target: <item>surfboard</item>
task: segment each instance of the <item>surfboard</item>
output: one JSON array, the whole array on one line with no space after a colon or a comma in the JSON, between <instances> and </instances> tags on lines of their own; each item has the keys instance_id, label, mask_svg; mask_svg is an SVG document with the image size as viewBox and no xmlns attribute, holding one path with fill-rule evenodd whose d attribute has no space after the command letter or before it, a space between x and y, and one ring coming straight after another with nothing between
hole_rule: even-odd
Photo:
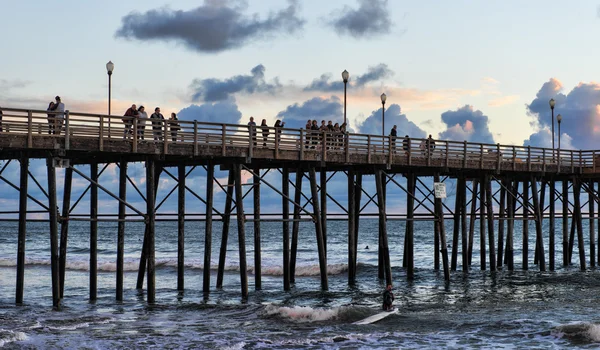
<instances>
[{"instance_id":1,"label":"surfboard","mask_svg":"<svg viewBox=\"0 0 600 350\"><path fill-rule=\"evenodd\" d=\"M370 324L377 322L393 314L394 314L398 313L398 309L395 309L391 311L383 311L373 315L361 320L354 322L353 324L359 325L363 325Z\"/></svg>"}]
</instances>

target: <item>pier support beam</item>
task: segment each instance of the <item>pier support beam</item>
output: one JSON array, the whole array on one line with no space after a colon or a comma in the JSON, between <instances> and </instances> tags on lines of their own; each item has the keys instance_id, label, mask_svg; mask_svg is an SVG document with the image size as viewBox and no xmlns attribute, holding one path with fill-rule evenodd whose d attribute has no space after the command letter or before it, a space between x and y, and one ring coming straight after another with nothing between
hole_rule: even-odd
<instances>
[{"instance_id":1,"label":"pier support beam","mask_svg":"<svg viewBox=\"0 0 600 350\"><path fill-rule=\"evenodd\" d=\"M555 203L556 199L555 188L555 182L553 178L549 182L549 244L549 267L550 271L555 271Z\"/></svg>"},{"instance_id":2,"label":"pier support beam","mask_svg":"<svg viewBox=\"0 0 600 350\"><path fill-rule=\"evenodd\" d=\"M514 271L514 227L515 205L516 200L515 195L518 188L518 182L514 181L515 180L509 178L506 196L507 196L507 228L506 251L505 261L508 266L508 271Z\"/></svg>"},{"instance_id":3,"label":"pier support beam","mask_svg":"<svg viewBox=\"0 0 600 350\"><path fill-rule=\"evenodd\" d=\"M383 268L385 272L386 285L392 285L392 280L389 250L387 233L386 210L385 198L383 184L386 180L384 172L378 169L375 173L377 197L378 203L380 236L379 234L380 244L380 250L379 254L382 259L380 269ZM412 280L414 277L414 260L412 266L409 261L409 270L407 270L407 277ZM413 208L409 205L406 212L411 216ZM414 179L411 177L409 181L413 181L409 185L409 192L410 190L410 185L413 184L413 195L414 193ZM409 202L412 198L411 194L408 194ZM414 199L413 201L413 207L414 205Z\"/></svg>"},{"instance_id":4,"label":"pier support beam","mask_svg":"<svg viewBox=\"0 0 600 350\"><path fill-rule=\"evenodd\" d=\"M255 290L262 290L261 281L261 273L262 269L261 262L261 243L260 210L260 169L257 165L254 170L253 183L253 193L254 205L253 209L254 217L253 225L254 235L254 246L255 286Z\"/></svg>"},{"instance_id":5,"label":"pier support beam","mask_svg":"<svg viewBox=\"0 0 600 350\"><path fill-rule=\"evenodd\" d=\"M444 277L445 281L449 281L450 279L447 244L445 231L445 227L443 211L442 200L439 198L435 198L434 202L437 225L439 228L440 236L440 240L441 254L444 273ZM440 176L436 173L434 176L434 182L440 182Z\"/></svg>"},{"instance_id":6,"label":"pier support beam","mask_svg":"<svg viewBox=\"0 0 600 350\"><path fill-rule=\"evenodd\" d=\"M385 279L385 273L387 268L386 263L386 249L384 246L384 240L388 241L386 236L384 239L384 231L387 237L387 228L383 225L387 225L386 210L385 211L386 203L386 180L384 173L381 171L376 171L375 175L376 179L376 187L378 202L379 213L378 228L379 233L378 238L378 276L380 280ZM382 198L380 201L379 197L381 191ZM388 252L388 262L389 260L389 250ZM378 181L380 185L377 185ZM383 207L383 213L381 210Z\"/></svg>"},{"instance_id":7,"label":"pier support beam","mask_svg":"<svg viewBox=\"0 0 600 350\"><path fill-rule=\"evenodd\" d=\"M229 170L228 180L228 184L226 190L225 206L224 211L222 226L222 233L218 267L217 276L216 288L220 289L223 285L223 281L225 264L227 251L227 246L229 231L232 207L234 189L235 179L235 174L234 170Z\"/></svg>"},{"instance_id":8,"label":"pier support beam","mask_svg":"<svg viewBox=\"0 0 600 350\"><path fill-rule=\"evenodd\" d=\"M283 268L283 278L284 290L288 292L291 288L290 283L290 243L289 220L289 170L287 166L284 166L282 170L282 191L284 195L282 198L283 220L282 226L283 232L283 260L282 264Z\"/></svg>"},{"instance_id":9,"label":"pier support beam","mask_svg":"<svg viewBox=\"0 0 600 350\"><path fill-rule=\"evenodd\" d=\"M493 203L492 185L490 177L486 177L485 182L486 203L487 207L488 231L489 258L490 262L490 271L497 271L496 258L496 253L494 247L495 240L494 233L494 222Z\"/></svg>"},{"instance_id":10,"label":"pier support beam","mask_svg":"<svg viewBox=\"0 0 600 350\"><path fill-rule=\"evenodd\" d=\"M148 211L147 209L145 224L146 224L141 254L138 271L138 275L136 289L143 289L144 276L146 273L146 268L148 260L150 239L149 232L150 222L148 218ZM159 166L157 166L154 160L146 160L146 172L148 175L148 167L150 162L151 162L153 178L152 177L152 182L147 182L151 179L146 178L146 192L149 193L148 188L153 186L153 202L150 202L155 213L155 206L156 196L160 174L162 170ZM147 195L146 198L146 204L148 209L149 205L149 200ZM153 217L152 225L155 225L155 218Z\"/></svg>"},{"instance_id":11,"label":"pier support beam","mask_svg":"<svg viewBox=\"0 0 600 350\"><path fill-rule=\"evenodd\" d=\"M327 259L327 172L325 167L321 168L319 173L320 175L320 198L321 222L323 237L324 249L325 259Z\"/></svg>"},{"instance_id":12,"label":"pier support beam","mask_svg":"<svg viewBox=\"0 0 600 350\"><path fill-rule=\"evenodd\" d=\"M243 202L243 196L241 178L241 164L237 163L233 165L233 169L235 178L236 213L237 215L238 239L239 245L238 249L239 251L239 262L241 289L242 299L247 300L248 294L248 283L247 268L246 253L245 230L245 222Z\"/></svg>"},{"instance_id":13,"label":"pier support beam","mask_svg":"<svg viewBox=\"0 0 600 350\"><path fill-rule=\"evenodd\" d=\"M300 204L302 192L302 185L304 174L303 170L299 166L296 171L295 180L295 187L294 202L299 205L294 205L293 218L294 219L292 227L292 237L290 257L290 283L295 283L295 269L296 265L297 251L299 230L300 208L301 210Z\"/></svg>"},{"instance_id":14,"label":"pier support beam","mask_svg":"<svg viewBox=\"0 0 600 350\"><path fill-rule=\"evenodd\" d=\"M573 219L576 223L578 245L580 264L580 271L586 271L585 250L582 225L582 217L580 197L581 189L581 179L574 178L573 181L574 206Z\"/></svg>"},{"instance_id":15,"label":"pier support beam","mask_svg":"<svg viewBox=\"0 0 600 350\"><path fill-rule=\"evenodd\" d=\"M315 222L317 246L318 246L319 264L320 268L321 286L322 290L328 290L327 262L325 253L325 249L323 235L322 231L321 214L319 207L319 200L316 182L316 173L314 167L311 167L309 170L313 209L313 219Z\"/></svg>"},{"instance_id":16,"label":"pier support beam","mask_svg":"<svg viewBox=\"0 0 600 350\"><path fill-rule=\"evenodd\" d=\"M27 217L28 172L29 164L29 159L27 155L23 153L20 158L20 183L19 202L18 237L17 260L16 291L16 304L23 304L25 267L26 237L27 227L26 229Z\"/></svg>"},{"instance_id":17,"label":"pier support beam","mask_svg":"<svg viewBox=\"0 0 600 350\"><path fill-rule=\"evenodd\" d=\"M61 289L60 294L61 300L64 296L64 288L66 269L66 258L68 239L69 218L70 202L72 183L73 169L69 167L65 170L62 210L61 215L62 217L60 221L61 225L59 263L60 283Z\"/></svg>"},{"instance_id":18,"label":"pier support beam","mask_svg":"<svg viewBox=\"0 0 600 350\"><path fill-rule=\"evenodd\" d=\"M95 161L90 164L90 177L92 180L90 192L90 243L89 278L89 295L90 301L94 302L97 298L97 252L98 230L98 185L97 187L98 179L98 165Z\"/></svg>"},{"instance_id":19,"label":"pier support beam","mask_svg":"<svg viewBox=\"0 0 600 350\"><path fill-rule=\"evenodd\" d=\"M486 193L486 179L484 174L481 179L481 184L479 193L480 201L480 211L479 215L480 227L480 267L481 271L486 270L486 218L486 199L485 201Z\"/></svg>"},{"instance_id":20,"label":"pier support beam","mask_svg":"<svg viewBox=\"0 0 600 350\"><path fill-rule=\"evenodd\" d=\"M534 176L531 179L532 190L532 194L534 209L535 220L536 234L536 249L538 252L538 263L540 271L546 271L545 255L544 251L543 240L543 231L542 233L543 218L542 211L543 209L540 205L538 194L537 181Z\"/></svg>"},{"instance_id":21,"label":"pier support beam","mask_svg":"<svg viewBox=\"0 0 600 350\"><path fill-rule=\"evenodd\" d=\"M119 198L120 198L118 210L118 220L119 218L117 234L117 255L116 278L116 300L121 301L123 300L124 269L124 250L125 228L125 220L126 208L125 204L127 196L126 197L127 174L128 162L123 158L121 158L119 166Z\"/></svg>"},{"instance_id":22,"label":"pier support beam","mask_svg":"<svg viewBox=\"0 0 600 350\"><path fill-rule=\"evenodd\" d=\"M498 226L497 262L497 268L501 269L503 265L504 243L504 233L506 213L505 211L506 205L506 188L505 188L507 184L505 180L501 180L500 195L499 205Z\"/></svg>"},{"instance_id":23,"label":"pier support beam","mask_svg":"<svg viewBox=\"0 0 600 350\"><path fill-rule=\"evenodd\" d=\"M148 239L146 243L147 251L147 302L151 304L155 302L155 205L157 184L156 181L158 177L156 173L156 165L154 159L149 158L146 162L146 182L147 214L147 235Z\"/></svg>"},{"instance_id":24,"label":"pier support beam","mask_svg":"<svg viewBox=\"0 0 600 350\"><path fill-rule=\"evenodd\" d=\"M356 187L354 183L355 179L355 172L351 170L348 173L347 183L348 185L348 208L347 206L348 214L348 281L349 285L354 285L356 281L356 265L357 245L355 241L355 232L354 232L356 225L356 202L355 204L356 195L355 191Z\"/></svg>"},{"instance_id":25,"label":"pier support beam","mask_svg":"<svg viewBox=\"0 0 600 350\"><path fill-rule=\"evenodd\" d=\"M596 260L595 262L596 256L596 236L595 219L594 220L595 213L595 201L594 197L595 189L595 180L590 178L589 183L588 201L589 209L589 235L590 257L590 265L592 268L596 266Z\"/></svg>"},{"instance_id":26,"label":"pier support beam","mask_svg":"<svg viewBox=\"0 0 600 350\"><path fill-rule=\"evenodd\" d=\"M569 205L568 198L568 180L563 180L562 183L562 229L563 237L562 241L563 259L563 266L566 267L569 265L570 261L569 247L568 224L568 219L569 215L568 206Z\"/></svg>"},{"instance_id":27,"label":"pier support beam","mask_svg":"<svg viewBox=\"0 0 600 350\"><path fill-rule=\"evenodd\" d=\"M472 256L474 240L474 230L476 218L476 214L478 194L478 180L472 180L472 194L470 215L469 222L469 234L468 257L468 262L470 266L472 263Z\"/></svg>"},{"instance_id":28,"label":"pier support beam","mask_svg":"<svg viewBox=\"0 0 600 350\"><path fill-rule=\"evenodd\" d=\"M522 270L528 270L528 256L529 248L528 244L529 236L528 238L529 228L529 223L528 219L529 215L529 183L526 179L523 183L523 205L522 209L523 213L522 230Z\"/></svg>"},{"instance_id":29,"label":"pier support beam","mask_svg":"<svg viewBox=\"0 0 600 350\"><path fill-rule=\"evenodd\" d=\"M463 272L468 272L469 268L467 252L468 248L467 223L466 190L466 178L462 177L460 180L460 185L457 190L460 191L461 200L460 201L460 211L461 225L462 247L462 265Z\"/></svg>"},{"instance_id":30,"label":"pier support beam","mask_svg":"<svg viewBox=\"0 0 600 350\"><path fill-rule=\"evenodd\" d=\"M184 291L185 277L185 204L186 178L185 165L179 165L178 168L178 248L177 271L177 290L180 292Z\"/></svg>"},{"instance_id":31,"label":"pier support beam","mask_svg":"<svg viewBox=\"0 0 600 350\"><path fill-rule=\"evenodd\" d=\"M206 185L206 210L205 233L204 252L203 275L203 294L205 299L207 298L210 292L210 275L212 244L213 208L214 164L210 162L207 166Z\"/></svg>"},{"instance_id":32,"label":"pier support beam","mask_svg":"<svg viewBox=\"0 0 600 350\"><path fill-rule=\"evenodd\" d=\"M406 174L407 182L407 210L406 233L406 238L405 240L406 244L405 251L407 255L406 258L407 265L406 270L407 276L407 280L411 281L414 280L414 201L416 182L416 175L412 173ZM383 208L385 215L385 205ZM389 254L388 256L388 262L389 260Z\"/></svg>"},{"instance_id":33,"label":"pier support beam","mask_svg":"<svg viewBox=\"0 0 600 350\"><path fill-rule=\"evenodd\" d=\"M53 161L53 157L49 156L47 159L47 178L48 182L49 210L50 240L51 277L52 283L52 290L53 308L56 309L60 308L60 289L59 262L58 221L57 213L58 214L56 186L56 173Z\"/></svg>"}]
</instances>

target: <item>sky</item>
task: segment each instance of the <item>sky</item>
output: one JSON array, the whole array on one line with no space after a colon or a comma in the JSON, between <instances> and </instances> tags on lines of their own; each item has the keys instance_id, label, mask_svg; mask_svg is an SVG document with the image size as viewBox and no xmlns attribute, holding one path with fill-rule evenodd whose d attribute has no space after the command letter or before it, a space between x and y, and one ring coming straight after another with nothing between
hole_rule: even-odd
<instances>
[{"instance_id":1,"label":"sky","mask_svg":"<svg viewBox=\"0 0 600 350\"><path fill-rule=\"evenodd\" d=\"M177 112L181 119L245 124L250 116L273 123L280 118L290 127L302 127L308 118L343 121L343 69L351 73L347 89L347 115L352 132L381 134L381 93L386 93L386 129L397 123L400 135L479 142L552 147L550 98L556 99L555 115L562 114L562 148L600 149L600 85L595 82L600 75L600 49L596 39L600 33L599 1L516 0L486 1L316 0L210 0L186 1L144 0L89 2L70 0L55 2L33 0L5 2L0 30L3 34L0 73L0 106L41 109L56 95L60 95L69 111L107 113L108 80L105 65L110 60L116 65L112 79L112 114L122 115L130 104L161 107L163 113Z\"/></svg>"}]
</instances>

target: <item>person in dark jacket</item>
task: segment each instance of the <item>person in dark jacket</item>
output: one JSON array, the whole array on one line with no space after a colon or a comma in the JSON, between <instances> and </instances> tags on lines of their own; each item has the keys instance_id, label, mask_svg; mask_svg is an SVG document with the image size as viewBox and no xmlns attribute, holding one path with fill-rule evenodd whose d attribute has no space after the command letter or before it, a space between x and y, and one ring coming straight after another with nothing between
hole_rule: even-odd
<instances>
[{"instance_id":1,"label":"person in dark jacket","mask_svg":"<svg viewBox=\"0 0 600 350\"><path fill-rule=\"evenodd\" d=\"M151 116L150 119L152 120L153 130L154 141L163 141L163 125L164 117L160 112L160 108L156 106L155 111Z\"/></svg>"},{"instance_id":2,"label":"person in dark jacket","mask_svg":"<svg viewBox=\"0 0 600 350\"><path fill-rule=\"evenodd\" d=\"M383 294L383 310L385 311L389 311L393 310L393 306L394 296L392 292L392 285L388 285L386 289Z\"/></svg>"},{"instance_id":3,"label":"person in dark jacket","mask_svg":"<svg viewBox=\"0 0 600 350\"><path fill-rule=\"evenodd\" d=\"M125 111L124 117L126 118L122 118L122 121L124 125L124 130L123 139L124 139L128 138L133 135L132 125L135 120L137 122L136 118L138 114L137 106L133 103L132 106Z\"/></svg>"},{"instance_id":4,"label":"person in dark jacket","mask_svg":"<svg viewBox=\"0 0 600 350\"><path fill-rule=\"evenodd\" d=\"M176 142L178 133L180 130L180 126L178 122L178 117L177 119L176 113L171 113L171 116L169 120L170 132L171 132L172 142Z\"/></svg>"},{"instance_id":5,"label":"person in dark jacket","mask_svg":"<svg viewBox=\"0 0 600 350\"><path fill-rule=\"evenodd\" d=\"M397 125L394 125L390 132L391 147L393 152L395 152L396 145L397 131Z\"/></svg>"},{"instance_id":6,"label":"person in dark jacket","mask_svg":"<svg viewBox=\"0 0 600 350\"><path fill-rule=\"evenodd\" d=\"M263 147L267 147L267 142L269 134L269 127L268 127L266 119L263 119L261 123L261 126L263 138Z\"/></svg>"}]
</instances>

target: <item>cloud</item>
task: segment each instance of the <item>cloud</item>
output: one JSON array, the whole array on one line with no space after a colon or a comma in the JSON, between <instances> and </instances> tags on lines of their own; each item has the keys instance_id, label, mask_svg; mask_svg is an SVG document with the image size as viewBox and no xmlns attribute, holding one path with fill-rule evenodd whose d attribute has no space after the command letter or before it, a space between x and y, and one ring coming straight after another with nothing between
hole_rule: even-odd
<instances>
[{"instance_id":1,"label":"cloud","mask_svg":"<svg viewBox=\"0 0 600 350\"><path fill-rule=\"evenodd\" d=\"M495 143L492 135L489 129L489 118L480 111L481 110L474 111L472 106L466 105L463 107L459 108L455 111L449 111L442 113L441 117L443 122L447 125L447 129L439 134L440 139L459 141L464 141L486 143L492 144Z\"/></svg>"},{"instance_id":2,"label":"cloud","mask_svg":"<svg viewBox=\"0 0 600 350\"><path fill-rule=\"evenodd\" d=\"M281 89L281 85L276 78L273 83L267 83L265 79L265 72L266 68L261 64L253 68L250 75L237 75L228 79L221 80L213 78L205 79L194 79L190 87L193 91L192 96L192 101L197 101L214 102L228 99L233 94L240 92L249 94L260 93L268 93L273 94Z\"/></svg>"},{"instance_id":3,"label":"cloud","mask_svg":"<svg viewBox=\"0 0 600 350\"><path fill-rule=\"evenodd\" d=\"M360 88L365 86L366 84L386 78L393 75L395 73L385 64L382 63L376 66L372 66L368 68L367 73L358 76L353 80L351 76L349 80L349 85L354 88ZM311 84L303 89L305 91L313 91L336 92L343 91L344 85L340 75L340 78L334 81L329 81L333 78L331 74L325 73L318 78L313 80Z\"/></svg>"},{"instance_id":4,"label":"cloud","mask_svg":"<svg viewBox=\"0 0 600 350\"><path fill-rule=\"evenodd\" d=\"M334 28L339 35L347 35L359 39L372 37L378 34L386 34L390 33L392 24L388 7L388 0L358 0L359 6L356 10L346 5L342 10L335 10L330 16L334 18L327 23Z\"/></svg>"},{"instance_id":5,"label":"cloud","mask_svg":"<svg viewBox=\"0 0 600 350\"><path fill-rule=\"evenodd\" d=\"M116 38L133 39L144 41L172 41L183 45L190 50L206 53L215 53L239 48L253 41L270 38L286 33L291 34L303 29L305 20L300 18L297 13L299 6L297 0L288 0L289 6L279 11L270 13L265 19L261 19L258 14L248 16L243 13L244 7L228 7L225 1L205 0L204 5L190 10L174 10L167 8L154 9L143 13L135 11L130 13L122 18L121 26L115 33Z\"/></svg>"},{"instance_id":6,"label":"cloud","mask_svg":"<svg viewBox=\"0 0 600 350\"><path fill-rule=\"evenodd\" d=\"M239 124L242 116L234 99L230 99L230 100L213 103L207 103L200 105L193 104L179 111L178 116L179 120L186 120L191 121L196 120L204 122Z\"/></svg>"},{"instance_id":7,"label":"cloud","mask_svg":"<svg viewBox=\"0 0 600 350\"><path fill-rule=\"evenodd\" d=\"M511 104L515 102L519 99L519 95L506 95L508 96L504 96L493 99L488 102L489 107L498 107Z\"/></svg>"},{"instance_id":8,"label":"cloud","mask_svg":"<svg viewBox=\"0 0 600 350\"><path fill-rule=\"evenodd\" d=\"M542 85L535 98L527 107L527 113L533 118L532 125L538 130L524 143L536 146L552 146L552 123L551 110L549 106L549 101L552 97L556 102L554 111L555 135L555 147L558 147L558 128L557 117L560 113L562 117L561 130L561 148L572 147L576 149L596 149L600 147L600 84L594 82L586 83L580 83L567 94L562 93L563 85L559 80L553 78Z\"/></svg>"},{"instance_id":9,"label":"cloud","mask_svg":"<svg viewBox=\"0 0 600 350\"><path fill-rule=\"evenodd\" d=\"M406 115L401 113L401 107L397 104L392 104L385 110L385 122L386 126L385 135L389 135L391 128L395 125L397 125L397 130L398 136L408 135L415 138L422 138L426 136L426 132L411 121L409 121ZM358 125L359 133L380 135L382 131L382 109L374 110L371 115Z\"/></svg>"},{"instance_id":10,"label":"cloud","mask_svg":"<svg viewBox=\"0 0 600 350\"><path fill-rule=\"evenodd\" d=\"M339 98L335 96L328 98L315 97L300 104L296 103L287 107L285 110L278 113L276 117L286 122L286 127L291 128L304 128L308 119L327 120L332 120L335 124L336 122L343 123L343 108L342 103Z\"/></svg>"}]
</instances>

